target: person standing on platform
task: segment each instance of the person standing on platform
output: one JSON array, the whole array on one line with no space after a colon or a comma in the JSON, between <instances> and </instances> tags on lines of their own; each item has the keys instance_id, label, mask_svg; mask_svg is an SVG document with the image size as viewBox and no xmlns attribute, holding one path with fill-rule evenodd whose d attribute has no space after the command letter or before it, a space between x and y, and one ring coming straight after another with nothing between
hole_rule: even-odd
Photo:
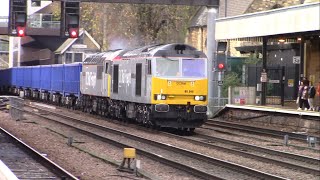
<instances>
[{"instance_id":1,"label":"person standing on platform","mask_svg":"<svg viewBox=\"0 0 320 180\"><path fill-rule=\"evenodd\" d=\"M316 90L311 81L310 84L310 85L308 89L309 89L308 94L309 98L308 96L308 102L310 107L309 110L311 111L315 111L314 103L315 93L316 95Z\"/></svg>"},{"instance_id":2,"label":"person standing on platform","mask_svg":"<svg viewBox=\"0 0 320 180\"><path fill-rule=\"evenodd\" d=\"M317 91L318 100L318 104L317 108L319 108L316 110L320 112L320 81L319 79L318 83L316 91Z\"/></svg>"},{"instance_id":3,"label":"person standing on platform","mask_svg":"<svg viewBox=\"0 0 320 180\"><path fill-rule=\"evenodd\" d=\"M309 94L308 96L309 86L309 81L307 79L303 79L303 82L302 80L300 87L299 85L299 89L298 96L299 106L298 110L308 110L310 107L308 102Z\"/></svg>"},{"instance_id":4,"label":"person standing on platform","mask_svg":"<svg viewBox=\"0 0 320 180\"><path fill-rule=\"evenodd\" d=\"M301 100L303 89L304 85L303 87L303 83L301 80L298 90L297 100L296 103L298 104L299 108L296 110L302 110L302 100Z\"/></svg>"}]
</instances>

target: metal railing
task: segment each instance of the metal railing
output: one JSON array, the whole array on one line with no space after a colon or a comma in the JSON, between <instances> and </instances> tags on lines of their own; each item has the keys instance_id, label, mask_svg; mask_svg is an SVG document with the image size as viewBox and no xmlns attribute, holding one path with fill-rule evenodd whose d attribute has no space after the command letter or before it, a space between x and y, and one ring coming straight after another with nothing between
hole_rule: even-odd
<instances>
[{"instance_id":1,"label":"metal railing","mask_svg":"<svg viewBox=\"0 0 320 180\"><path fill-rule=\"evenodd\" d=\"M60 27L60 22L59 20L55 20L53 15L51 14L47 14L38 13L28 16L27 21L27 27L36 28L48 28L59 29ZM0 27L8 27L8 20L9 22L8 16L0 16Z\"/></svg>"},{"instance_id":2,"label":"metal railing","mask_svg":"<svg viewBox=\"0 0 320 180\"><path fill-rule=\"evenodd\" d=\"M8 16L0 16L0 27L8 27Z\"/></svg>"}]
</instances>

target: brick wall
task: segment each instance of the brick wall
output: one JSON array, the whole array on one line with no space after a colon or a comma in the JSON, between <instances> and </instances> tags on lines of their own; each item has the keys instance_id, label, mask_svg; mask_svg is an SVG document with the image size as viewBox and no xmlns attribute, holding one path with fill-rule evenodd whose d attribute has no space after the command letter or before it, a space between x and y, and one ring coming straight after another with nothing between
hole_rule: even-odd
<instances>
[{"instance_id":1,"label":"brick wall","mask_svg":"<svg viewBox=\"0 0 320 180\"><path fill-rule=\"evenodd\" d=\"M289 6L298 5L302 3L307 3L320 2L320 0L245 0L247 1L239 0L220 0L219 17L225 17L225 3L227 3L227 16L233 16L240 15L246 13L251 13L260 11L264 11L268 10L273 9L276 4L280 5L280 7L285 7ZM186 43L189 44L206 53L206 41L207 35L206 30L206 26L200 26L194 27L189 28L187 37L186 39ZM241 57L240 52L236 51L234 47L246 45L261 45L261 42L244 42L230 41L229 46L231 56Z\"/></svg>"},{"instance_id":2,"label":"brick wall","mask_svg":"<svg viewBox=\"0 0 320 180\"><path fill-rule=\"evenodd\" d=\"M255 0L247 10L246 13L251 13L256 12L269 10L274 9L276 9L276 7L285 7L302 4L303 0Z\"/></svg>"},{"instance_id":3,"label":"brick wall","mask_svg":"<svg viewBox=\"0 0 320 180\"><path fill-rule=\"evenodd\" d=\"M225 4L227 4L227 16L234 16L243 14L254 1L255 0L245 0L247 1L239 0L220 0L219 14L219 18L225 17ZM190 27L188 30L188 34L186 38L186 43L189 44L206 53L206 43L207 33L206 26L204 25L202 26L194 27ZM204 8L205 12L207 9Z\"/></svg>"},{"instance_id":4,"label":"brick wall","mask_svg":"<svg viewBox=\"0 0 320 180\"><path fill-rule=\"evenodd\" d=\"M244 14L248 8L254 1L255 0L220 0L219 17L225 17L225 8L225 4L227 4L227 14L226 14L229 18L229 16L234 16Z\"/></svg>"},{"instance_id":5,"label":"brick wall","mask_svg":"<svg viewBox=\"0 0 320 180\"><path fill-rule=\"evenodd\" d=\"M308 78L315 83L320 82L320 44L320 40L319 38L315 39L316 37L315 38L308 41L307 40L306 47L306 74L308 74Z\"/></svg>"}]
</instances>

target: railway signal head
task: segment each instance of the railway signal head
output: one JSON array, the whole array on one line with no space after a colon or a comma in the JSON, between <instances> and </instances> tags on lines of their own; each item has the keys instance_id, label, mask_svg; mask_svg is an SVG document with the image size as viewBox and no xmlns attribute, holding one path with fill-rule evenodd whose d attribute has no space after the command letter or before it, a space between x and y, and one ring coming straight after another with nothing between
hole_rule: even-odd
<instances>
[{"instance_id":1,"label":"railway signal head","mask_svg":"<svg viewBox=\"0 0 320 180\"><path fill-rule=\"evenodd\" d=\"M223 71L225 67L225 64L223 63L219 63L218 65L218 69L221 71Z\"/></svg>"},{"instance_id":2,"label":"railway signal head","mask_svg":"<svg viewBox=\"0 0 320 180\"><path fill-rule=\"evenodd\" d=\"M23 26L17 26L17 33L18 37L24 37L25 35L25 27Z\"/></svg>"},{"instance_id":3,"label":"railway signal head","mask_svg":"<svg viewBox=\"0 0 320 180\"><path fill-rule=\"evenodd\" d=\"M72 38L78 38L79 34L79 29L77 28L69 28L69 37Z\"/></svg>"},{"instance_id":4,"label":"railway signal head","mask_svg":"<svg viewBox=\"0 0 320 180\"><path fill-rule=\"evenodd\" d=\"M65 33L64 36L66 36L70 38L78 38L79 34L80 20L80 2L73 2L75 1L70 2L66 1L67 2L62 2L62 11L61 9L62 17L61 26L64 33Z\"/></svg>"}]
</instances>

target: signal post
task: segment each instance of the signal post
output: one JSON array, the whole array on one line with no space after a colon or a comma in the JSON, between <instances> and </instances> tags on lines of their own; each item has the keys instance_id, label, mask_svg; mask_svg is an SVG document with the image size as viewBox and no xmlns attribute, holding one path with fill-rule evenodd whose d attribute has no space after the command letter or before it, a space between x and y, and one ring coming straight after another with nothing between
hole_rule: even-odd
<instances>
[{"instance_id":1,"label":"signal post","mask_svg":"<svg viewBox=\"0 0 320 180\"><path fill-rule=\"evenodd\" d=\"M27 0L10 0L9 5L9 14L8 31L8 35L11 36L15 36L22 37L26 35L25 29L26 31L27 17Z\"/></svg>"},{"instance_id":2,"label":"signal post","mask_svg":"<svg viewBox=\"0 0 320 180\"><path fill-rule=\"evenodd\" d=\"M61 1L61 14L60 33L61 37L78 38L79 34L79 28L80 6L80 1Z\"/></svg>"}]
</instances>

